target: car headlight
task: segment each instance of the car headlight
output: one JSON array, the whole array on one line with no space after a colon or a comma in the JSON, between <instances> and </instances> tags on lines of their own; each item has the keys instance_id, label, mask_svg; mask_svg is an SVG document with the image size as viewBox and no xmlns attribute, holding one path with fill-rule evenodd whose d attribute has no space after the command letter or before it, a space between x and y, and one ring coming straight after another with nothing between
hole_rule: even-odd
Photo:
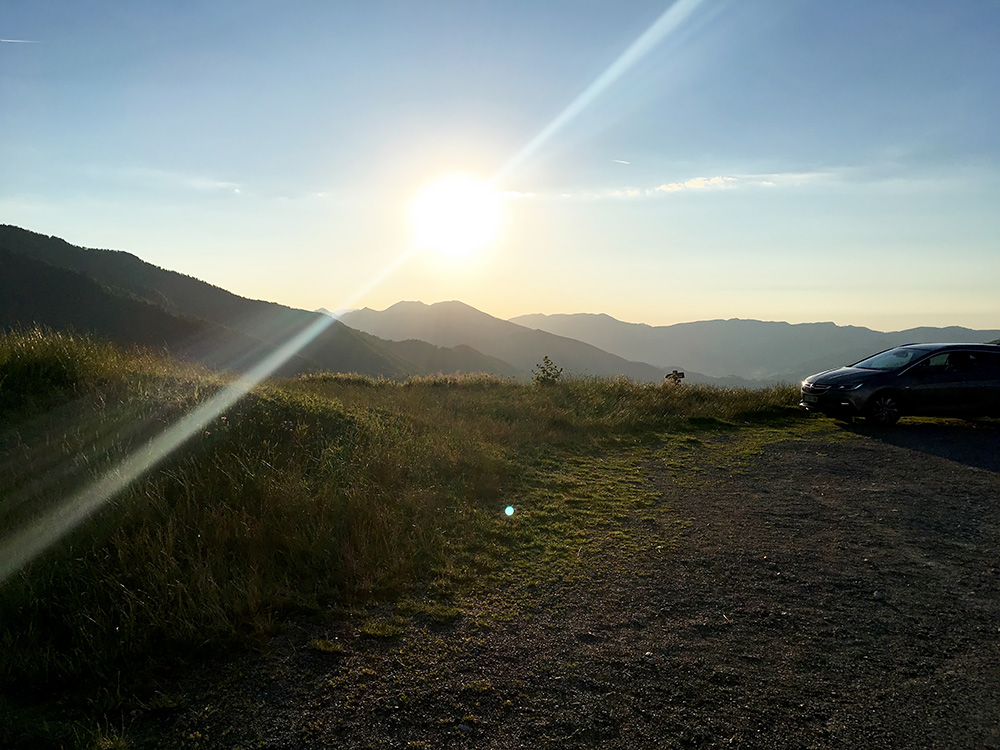
<instances>
[{"instance_id":1,"label":"car headlight","mask_svg":"<svg viewBox=\"0 0 1000 750\"><path fill-rule=\"evenodd\" d=\"M836 385L833 389L846 391L855 390L859 389L863 384L863 382L857 382L859 383L847 384Z\"/></svg>"}]
</instances>

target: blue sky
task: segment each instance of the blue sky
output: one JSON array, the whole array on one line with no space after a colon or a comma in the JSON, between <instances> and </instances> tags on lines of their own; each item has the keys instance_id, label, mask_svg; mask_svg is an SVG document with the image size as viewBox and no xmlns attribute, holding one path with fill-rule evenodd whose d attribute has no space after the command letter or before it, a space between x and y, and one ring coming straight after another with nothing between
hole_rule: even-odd
<instances>
[{"instance_id":1,"label":"blue sky","mask_svg":"<svg viewBox=\"0 0 1000 750\"><path fill-rule=\"evenodd\" d=\"M0 14L0 39L0 58L0 220L88 246L120 249L246 295L309 309L460 299L501 318L531 312L605 312L621 319L656 324L729 317L864 325L885 330L925 324L1000 328L1000 76L1000 2L739 0L601 2L581 0L294 2L53 2L34 0ZM475 257L458 260L417 252L373 285L413 244L406 206L422 185L455 171L493 178L506 195L501 235ZM667 30L615 69L622 54L664 17ZM558 119L596 80L608 83L567 118Z\"/></svg>"}]
</instances>

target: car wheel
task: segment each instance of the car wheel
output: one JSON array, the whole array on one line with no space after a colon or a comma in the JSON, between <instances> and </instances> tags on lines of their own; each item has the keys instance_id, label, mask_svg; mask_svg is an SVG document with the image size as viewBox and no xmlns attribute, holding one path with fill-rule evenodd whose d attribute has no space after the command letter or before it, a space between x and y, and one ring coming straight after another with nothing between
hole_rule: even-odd
<instances>
[{"instance_id":1,"label":"car wheel","mask_svg":"<svg viewBox=\"0 0 1000 750\"><path fill-rule=\"evenodd\" d=\"M866 415L867 420L877 425L884 426L889 426L895 424L900 417L900 411L898 399L893 394L887 393L881 393L872 397L867 406Z\"/></svg>"}]
</instances>

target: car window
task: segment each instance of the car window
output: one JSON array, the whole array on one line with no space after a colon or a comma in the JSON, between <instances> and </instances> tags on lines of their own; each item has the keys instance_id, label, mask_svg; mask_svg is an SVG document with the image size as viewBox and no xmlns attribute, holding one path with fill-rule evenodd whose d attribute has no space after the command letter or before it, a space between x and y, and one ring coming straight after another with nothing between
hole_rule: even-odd
<instances>
[{"instance_id":1,"label":"car window","mask_svg":"<svg viewBox=\"0 0 1000 750\"><path fill-rule=\"evenodd\" d=\"M978 370L978 364L974 354L970 352L958 351L951 351L935 354L916 364L913 372L923 375L948 373L951 378L967 379L972 376L973 372Z\"/></svg>"},{"instance_id":2,"label":"car window","mask_svg":"<svg viewBox=\"0 0 1000 750\"><path fill-rule=\"evenodd\" d=\"M978 352L970 354L971 360L970 375L972 379L979 380L1000 381L1000 353Z\"/></svg>"},{"instance_id":3,"label":"car window","mask_svg":"<svg viewBox=\"0 0 1000 750\"><path fill-rule=\"evenodd\" d=\"M948 367L957 372L964 373L970 373L978 369L979 363L974 353L969 352L957 351L950 354L948 360Z\"/></svg>"},{"instance_id":4,"label":"car window","mask_svg":"<svg viewBox=\"0 0 1000 750\"><path fill-rule=\"evenodd\" d=\"M942 368L947 366L949 362L950 353L945 352L931 357L926 361L926 365L933 368Z\"/></svg>"},{"instance_id":5,"label":"car window","mask_svg":"<svg viewBox=\"0 0 1000 750\"><path fill-rule=\"evenodd\" d=\"M984 361L984 369L991 379L1000 379L1000 353L986 353L981 355Z\"/></svg>"},{"instance_id":6,"label":"car window","mask_svg":"<svg viewBox=\"0 0 1000 750\"><path fill-rule=\"evenodd\" d=\"M858 368L880 370L894 370L910 364L926 354L927 350L908 348L896 348L875 355L851 365Z\"/></svg>"}]
</instances>

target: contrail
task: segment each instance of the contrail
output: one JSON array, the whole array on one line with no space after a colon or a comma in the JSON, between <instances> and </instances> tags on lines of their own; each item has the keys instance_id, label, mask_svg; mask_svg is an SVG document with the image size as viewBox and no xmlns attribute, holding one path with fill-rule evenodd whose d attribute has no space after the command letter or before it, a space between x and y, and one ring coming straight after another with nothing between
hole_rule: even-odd
<instances>
[{"instance_id":1,"label":"contrail","mask_svg":"<svg viewBox=\"0 0 1000 750\"><path fill-rule=\"evenodd\" d=\"M626 165L630 165L632 163L631 162L623 160L617 159L611 159L611 161L617 163Z\"/></svg>"},{"instance_id":2,"label":"contrail","mask_svg":"<svg viewBox=\"0 0 1000 750\"><path fill-rule=\"evenodd\" d=\"M0 39L0 42L5 43L28 44L37 44L42 42L34 40L10 39Z\"/></svg>"},{"instance_id":3,"label":"contrail","mask_svg":"<svg viewBox=\"0 0 1000 750\"><path fill-rule=\"evenodd\" d=\"M677 0L603 72L559 114L501 168L493 181L498 182L537 150L557 132L562 129L642 58L658 45L667 36L674 31L702 4L703 0Z\"/></svg>"}]
</instances>

